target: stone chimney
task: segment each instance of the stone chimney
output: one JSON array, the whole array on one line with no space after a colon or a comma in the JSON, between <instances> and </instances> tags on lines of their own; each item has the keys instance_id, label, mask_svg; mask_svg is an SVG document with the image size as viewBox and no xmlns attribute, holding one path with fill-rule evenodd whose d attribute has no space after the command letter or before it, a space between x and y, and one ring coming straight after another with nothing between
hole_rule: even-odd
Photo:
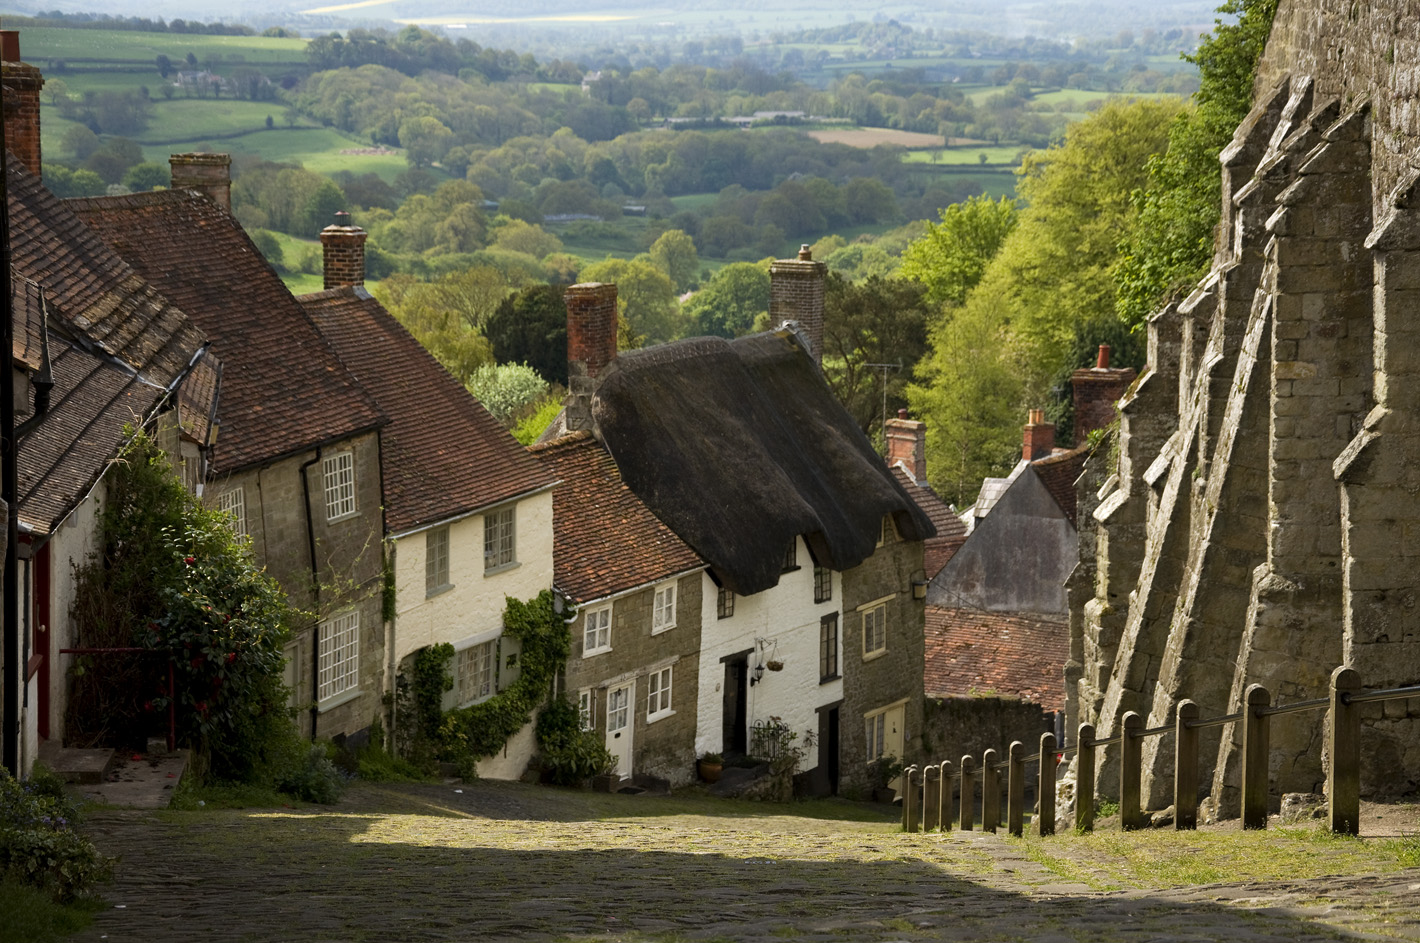
<instances>
[{"instance_id":1,"label":"stone chimney","mask_svg":"<svg viewBox=\"0 0 1420 943\"><path fill-rule=\"evenodd\" d=\"M1136 371L1131 368L1110 368L1110 346L1103 344L1099 347L1096 367L1076 370L1072 375L1074 411L1074 437L1076 446L1084 444L1090 432L1108 427L1117 417L1116 404L1136 378Z\"/></svg>"},{"instance_id":2,"label":"stone chimney","mask_svg":"<svg viewBox=\"0 0 1420 943\"><path fill-rule=\"evenodd\" d=\"M591 402L599 375L617 355L618 312L616 284L611 283L582 283L569 287L564 295L567 311L568 395L564 400L566 431L593 430Z\"/></svg>"},{"instance_id":3,"label":"stone chimney","mask_svg":"<svg viewBox=\"0 0 1420 943\"><path fill-rule=\"evenodd\" d=\"M1028 421L1024 428L1024 440L1022 457L1027 463L1052 455L1055 444L1055 425L1045 421L1043 409L1029 409L1028 414Z\"/></svg>"},{"instance_id":4,"label":"stone chimney","mask_svg":"<svg viewBox=\"0 0 1420 943\"><path fill-rule=\"evenodd\" d=\"M793 321L798 323L816 364L821 366L824 331L825 283L827 268L825 263L812 260L809 245L803 245L796 259L774 261L770 266L771 290L769 313L771 325L777 326L785 321Z\"/></svg>"},{"instance_id":5,"label":"stone chimney","mask_svg":"<svg viewBox=\"0 0 1420 943\"><path fill-rule=\"evenodd\" d=\"M352 225L349 213L341 211L334 214L334 223L324 228L320 234L323 250L324 289L363 286L365 275L365 244L368 234L362 228Z\"/></svg>"},{"instance_id":6,"label":"stone chimney","mask_svg":"<svg viewBox=\"0 0 1420 943\"><path fill-rule=\"evenodd\" d=\"M211 153L185 153L169 155L172 188L195 190L205 194L225 210L231 213L230 185L230 155Z\"/></svg>"},{"instance_id":7,"label":"stone chimney","mask_svg":"<svg viewBox=\"0 0 1420 943\"><path fill-rule=\"evenodd\" d=\"M0 77L5 89L3 107L5 146L22 161L29 173L36 177L41 176L41 147L40 94L45 81L39 69L20 60L19 32L12 30L0 30Z\"/></svg>"},{"instance_id":8,"label":"stone chimney","mask_svg":"<svg viewBox=\"0 0 1420 943\"><path fill-rule=\"evenodd\" d=\"M885 426L888 465L891 467L901 463L917 483L926 482L925 448L925 438L926 424L921 421L909 420L907 409L899 409L896 418L887 420Z\"/></svg>"}]
</instances>

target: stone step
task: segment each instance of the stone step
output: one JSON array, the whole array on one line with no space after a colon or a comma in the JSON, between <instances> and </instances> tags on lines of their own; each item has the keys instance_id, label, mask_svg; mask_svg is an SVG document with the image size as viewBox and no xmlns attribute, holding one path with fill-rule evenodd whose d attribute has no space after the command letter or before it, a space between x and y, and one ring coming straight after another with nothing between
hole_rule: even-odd
<instances>
[{"instance_id":1,"label":"stone step","mask_svg":"<svg viewBox=\"0 0 1420 943\"><path fill-rule=\"evenodd\" d=\"M55 741L46 741L40 746L39 761L67 782L72 784L95 785L103 782L114 763L115 750L105 748L65 748Z\"/></svg>"}]
</instances>

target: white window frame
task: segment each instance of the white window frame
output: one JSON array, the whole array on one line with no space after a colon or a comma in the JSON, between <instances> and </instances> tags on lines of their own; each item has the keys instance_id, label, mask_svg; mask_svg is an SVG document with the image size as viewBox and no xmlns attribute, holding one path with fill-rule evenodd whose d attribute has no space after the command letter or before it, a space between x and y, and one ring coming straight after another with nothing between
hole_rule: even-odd
<instances>
[{"instance_id":1,"label":"white window frame","mask_svg":"<svg viewBox=\"0 0 1420 943\"><path fill-rule=\"evenodd\" d=\"M351 517L358 513L354 459L353 451L347 450L324 457L322 464L327 523Z\"/></svg>"},{"instance_id":2,"label":"white window frame","mask_svg":"<svg viewBox=\"0 0 1420 943\"><path fill-rule=\"evenodd\" d=\"M611 638L612 606L608 605L585 611L584 620L583 658L589 656L611 651Z\"/></svg>"},{"instance_id":3,"label":"white window frame","mask_svg":"<svg viewBox=\"0 0 1420 943\"><path fill-rule=\"evenodd\" d=\"M496 693L498 656L498 638L469 646L457 652L455 660L457 703L461 706L484 700Z\"/></svg>"},{"instance_id":4,"label":"white window frame","mask_svg":"<svg viewBox=\"0 0 1420 943\"><path fill-rule=\"evenodd\" d=\"M317 702L323 703L357 688L359 684L359 611L352 610L335 616L321 622L319 626L319 660Z\"/></svg>"},{"instance_id":5,"label":"white window frame","mask_svg":"<svg viewBox=\"0 0 1420 943\"><path fill-rule=\"evenodd\" d=\"M888 709L881 709L865 716L865 754L867 763L871 764L883 757L885 752L885 738L886 730L885 723Z\"/></svg>"},{"instance_id":6,"label":"white window frame","mask_svg":"<svg viewBox=\"0 0 1420 943\"><path fill-rule=\"evenodd\" d=\"M862 650L865 660L882 655L887 651L887 606L885 601L860 608L861 618Z\"/></svg>"},{"instance_id":7,"label":"white window frame","mask_svg":"<svg viewBox=\"0 0 1420 943\"><path fill-rule=\"evenodd\" d=\"M231 519L230 526L236 536L248 536L244 491L244 487L238 486L222 493L217 499L218 509L230 515Z\"/></svg>"},{"instance_id":8,"label":"white window frame","mask_svg":"<svg viewBox=\"0 0 1420 943\"><path fill-rule=\"evenodd\" d=\"M450 575L450 527L446 525L434 528L426 532L426 597L437 595L451 588Z\"/></svg>"},{"instance_id":9,"label":"white window frame","mask_svg":"<svg viewBox=\"0 0 1420 943\"><path fill-rule=\"evenodd\" d=\"M579 719L579 726L582 731L591 731L595 729L595 720L594 713L596 700L593 695L592 688L579 689L577 706Z\"/></svg>"},{"instance_id":10,"label":"white window frame","mask_svg":"<svg viewBox=\"0 0 1420 943\"><path fill-rule=\"evenodd\" d=\"M516 542L516 505L509 505L488 512L483 516L484 532L484 574L491 574L517 565Z\"/></svg>"},{"instance_id":11,"label":"white window frame","mask_svg":"<svg viewBox=\"0 0 1420 943\"><path fill-rule=\"evenodd\" d=\"M647 722L654 722L674 714L671 697L672 691L672 666L651 671L648 677Z\"/></svg>"},{"instance_id":12,"label":"white window frame","mask_svg":"<svg viewBox=\"0 0 1420 943\"><path fill-rule=\"evenodd\" d=\"M674 581L665 584L655 590L653 602L651 634L657 634L674 628L676 624L677 585Z\"/></svg>"}]
</instances>

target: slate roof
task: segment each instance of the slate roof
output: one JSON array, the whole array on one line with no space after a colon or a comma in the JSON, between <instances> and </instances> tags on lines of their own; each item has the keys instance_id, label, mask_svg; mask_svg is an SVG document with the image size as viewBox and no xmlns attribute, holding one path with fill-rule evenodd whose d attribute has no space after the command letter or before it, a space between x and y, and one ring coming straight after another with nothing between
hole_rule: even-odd
<instances>
[{"instance_id":1,"label":"slate roof","mask_svg":"<svg viewBox=\"0 0 1420 943\"><path fill-rule=\"evenodd\" d=\"M1063 671L1069 651L1069 627L1066 621L1053 621L1025 615L989 612L972 609L951 609L928 605L925 616L925 693L932 697L960 697L986 694L1035 702L1047 710L1063 710L1065 698Z\"/></svg>"},{"instance_id":2,"label":"slate roof","mask_svg":"<svg viewBox=\"0 0 1420 943\"><path fill-rule=\"evenodd\" d=\"M709 563L720 584L741 595L750 595L778 584L784 548L792 538L802 534L817 564L841 570L860 564L874 552L884 515L891 514L905 539L922 540L936 533L926 514L910 499L846 411L836 401L799 337L791 330L780 330L735 339L695 338L621 354L603 371L592 407L597 430L627 484L654 514Z\"/></svg>"},{"instance_id":3,"label":"slate roof","mask_svg":"<svg viewBox=\"0 0 1420 943\"><path fill-rule=\"evenodd\" d=\"M936 535L924 541L924 567L927 579L934 577L946 564L967 538L966 526L950 505L943 501L927 483L917 481L899 464L893 466L892 471L899 484L931 521L936 530Z\"/></svg>"},{"instance_id":4,"label":"slate roof","mask_svg":"<svg viewBox=\"0 0 1420 943\"><path fill-rule=\"evenodd\" d=\"M195 191L173 190L121 196L65 200L82 222L192 318L212 340L214 349L226 363L218 417L223 426L213 455L212 473L219 475L250 466L265 464L324 443L378 428L385 419L369 396L362 390L234 218L209 198Z\"/></svg>"},{"instance_id":5,"label":"slate roof","mask_svg":"<svg viewBox=\"0 0 1420 943\"><path fill-rule=\"evenodd\" d=\"M703 561L644 505L622 480L617 465L602 445L586 432L574 432L550 443L535 445L531 449L561 481L554 495L554 585L577 603L603 598L705 566Z\"/></svg>"},{"instance_id":6,"label":"slate roof","mask_svg":"<svg viewBox=\"0 0 1420 943\"><path fill-rule=\"evenodd\" d=\"M556 477L520 445L435 358L364 289L347 287L301 296L298 300L353 376L391 421L382 429L383 485L387 527L393 534L439 522L552 485Z\"/></svg>"}]
</instances>

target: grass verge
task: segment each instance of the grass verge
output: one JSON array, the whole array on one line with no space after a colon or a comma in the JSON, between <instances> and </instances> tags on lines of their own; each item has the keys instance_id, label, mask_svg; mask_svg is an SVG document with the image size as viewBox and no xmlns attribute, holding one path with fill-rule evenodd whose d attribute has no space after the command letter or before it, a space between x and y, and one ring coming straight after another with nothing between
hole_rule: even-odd
<instances>
[{"instance_id":1,"label":"grass verge","mask_svg":"<svg viewBox=\"0 0 1420 943\"><path fill-rule=\"evenodd\" d=\"M0 943L48 943L61 940L87 927L90 923L94 912L104 905L98 898L86 898L66 905L55 902L50 895L18 882L3 880L0 884L0 939Z\"/></svg>"}]
</instances>

